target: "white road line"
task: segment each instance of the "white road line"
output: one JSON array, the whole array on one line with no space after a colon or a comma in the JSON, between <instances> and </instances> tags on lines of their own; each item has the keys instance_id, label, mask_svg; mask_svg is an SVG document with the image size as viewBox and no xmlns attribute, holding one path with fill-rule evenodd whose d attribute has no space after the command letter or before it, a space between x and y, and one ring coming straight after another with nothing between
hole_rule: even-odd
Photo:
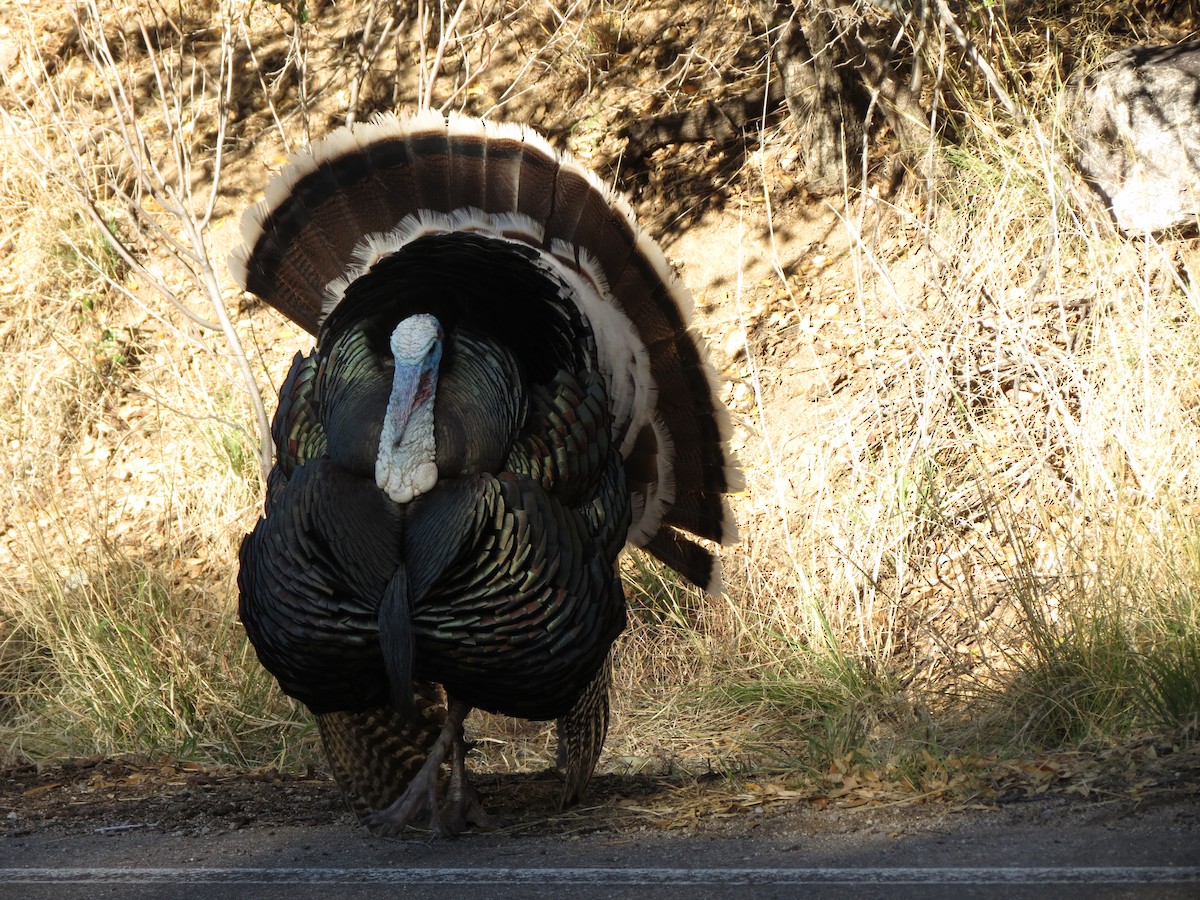
<instances>
[{"instance_id":1,"label":"white road line","mask_svg":"<svg viewBox=\"0 0 1200 900\"><path fill-rule=\"evenodd\" d=\"M1175 884L1200 883L1200 867L1013 867L745 868L624 868L583 867L563 868L332 868L278 867L212 868L194 867L146 868L81 867L77 868L22 867L0 868L0 884L80 883L161 884L295 884L500 885L547 884L642 885L834 884L859 885L892 884Z\"/></svg>"}]
</instances>

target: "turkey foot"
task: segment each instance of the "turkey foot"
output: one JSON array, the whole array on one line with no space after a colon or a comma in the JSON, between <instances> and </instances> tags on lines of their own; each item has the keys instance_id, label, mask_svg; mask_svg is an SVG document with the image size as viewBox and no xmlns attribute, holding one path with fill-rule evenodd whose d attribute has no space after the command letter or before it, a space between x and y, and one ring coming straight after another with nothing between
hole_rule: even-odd
<instances>
[{"instance_id":1,"label":"turkey foot","mask_svg":"<svg viewBox=\"0 0 1200 900\"><path fill-rule=\"evenodd\" d=\"M450 700L447 719L424 764L402 794L387 807L364 816L361 822L379 835L396 835L417 816L428 811L431 826L443 835L449 836L465 830L467 820L474 821L470 807L460 816L456 815L455 778L451 779L451 800L448 806L454 816L449 823L443 821L438 805L438 775L448 753L453 750L455 761L461 754L462 724L472 707L459 701ZM460 787L457 792L463 799L458 802L470 802ZM470 794L474 796L474 790L468 786Z\"/></svg>"},{"instance_id":2,"label":"turkey foot","mask_svg":"<svg viewBox=\"0 0 1200 900\"><path fill-rule=\"evenodd\" d=\"M493 828L493 823L483 808L479 795L467 776L465 764L465 755L468 748L462 734L462 729L460 724L457 738L452 745L451 779L449 784L447 801L442 810L444 827L454 834L460 833L466 830L469 824L485 829Z\"/></svg>"}]
</instances>

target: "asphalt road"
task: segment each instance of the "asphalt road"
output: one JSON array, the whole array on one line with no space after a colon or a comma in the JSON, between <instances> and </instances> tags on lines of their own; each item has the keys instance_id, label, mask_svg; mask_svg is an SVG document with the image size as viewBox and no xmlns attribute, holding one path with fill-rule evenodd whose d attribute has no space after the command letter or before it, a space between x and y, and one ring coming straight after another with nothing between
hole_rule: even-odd
<instances>
[{"instance_id":1,"label":"asphalt road","mask_svg":"<svg viewBox=\"0 0 1200 900\"><path fill-rule=\"evenodd\" d=\"M79 833L38 832L0 837L0 897L43 898L139 897L227 900L231 897L289 898L533 898L789 898L793 897L916 898L1200 898L1200 810L1190 798L1146 809L1091 804L1084 809L1058 803L1000 810L889 809L823 819L820 813L706 825L685 832L636 829L579 835L475 834L455 839L380 839L342 825L259 827L209 834L156 832L146 828Z\"/></svg>"}]
</instances>

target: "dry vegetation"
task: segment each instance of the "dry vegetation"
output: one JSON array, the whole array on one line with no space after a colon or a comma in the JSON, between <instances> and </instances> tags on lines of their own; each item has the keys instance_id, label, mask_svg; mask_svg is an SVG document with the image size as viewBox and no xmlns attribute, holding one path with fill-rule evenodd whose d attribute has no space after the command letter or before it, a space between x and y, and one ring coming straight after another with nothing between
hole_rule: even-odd
<instances>
[{"instance_id":1,"label":"dry vegetation","mask_svg":"<svg viewBox=\"0 0 1200 900\"><path fill-rule=\"evenodd\" d=\"M733 408L748 488L736 502L743 538L726 553L726 595L701 598L636 554L627 560L633 621L620 646L618 718L602 768L642 771L666 766L843 770L848 763L882 767L916 790L947 784L960 762L1058 748L1097 749L1154 732L1169 747L1193 747L1200 710L1200 532L1200 254L1195 239L1122 241L1069 167L1057 95L1071 68L1128 39L1087 22L964 21L1028 121L1018 124L945 34L925 47L938 81L924 98L954 123L955 142L929 148L937 180L889 193L879 179L890 147L882 134L847 198L810 198L789 123L777 113L735 145L679 144L630 160L617 131L633 119L745 90L765 77L769 36L755 4L733 0L491 0L280 4L250 0L84 0L72 18L27 1L0 10L3 129L0 181L0 754L10 758L139 753L224 764L302 766L316 757L310 723L258 667L236 620L236 549L262 502L255 393L268 404L303 334L234 289L223 264L241 214L292 149L348 119L419 104L533 123L627 191L692 288ZM488 719L477 724L484 763L541 766L551 737L544 729Z\"/></svg>"}]
</instances>

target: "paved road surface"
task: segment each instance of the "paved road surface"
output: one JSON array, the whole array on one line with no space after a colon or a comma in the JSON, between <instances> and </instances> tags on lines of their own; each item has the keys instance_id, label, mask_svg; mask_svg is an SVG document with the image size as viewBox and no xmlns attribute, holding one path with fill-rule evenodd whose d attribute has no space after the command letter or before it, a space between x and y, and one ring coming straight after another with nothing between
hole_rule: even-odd
<instances>
[{"instance_id":1,"label":"paved road surface","mask_svg":"<svg viewBox=\"0 0 1200 900\"><path fill-rule=\"evenodd\" d=\"M530 898L793 898L1064 898L1200 898L1200 810L1189 800L1146 810L1089 805L1086 810L1061 805L994 811L886 810L825 822L819 815L717 824L687 832L637 830L572 836L477 834L457 839L378 839L344 826L249 828L205 835L136 829L74 834L33 833L0 837L0 897L43 898L141 897L228 900L233 897L288 898Z\"/></svg>"}]
</instances>

